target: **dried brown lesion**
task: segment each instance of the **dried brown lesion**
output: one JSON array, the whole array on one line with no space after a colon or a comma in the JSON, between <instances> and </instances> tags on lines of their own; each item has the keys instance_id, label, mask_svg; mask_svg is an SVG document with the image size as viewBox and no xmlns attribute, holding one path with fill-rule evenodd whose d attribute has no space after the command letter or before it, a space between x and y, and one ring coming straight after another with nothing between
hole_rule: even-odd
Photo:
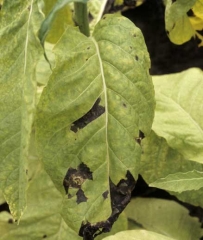
<instances>
[{"instance_id":1,"label":"dried brown lesion","mask_svg":"<svg viewBox=\"0 0 203 240\"><path fill-rule=\"evenodd\" d=\"M90 123L99 117L105 112L105 108L104 107L100 105L101 98L98 98L90 110L83 116L77 120L73 122L70 128L70 130L76 133L79 129L81 129L85 127Z\"/></svg>"},{"instance_id":2,"label":"dried brown lesion","mask_svg":"<svg viewBox=\"0 0 203 240\"><path fill-rule=\"evenodd\" d=\"M68 170L63 181L63 185L68 198L72 198L73 197L72 194L69 193L69 189L74 188L79 190L76 193L77 200L76 201L78 204L82 202L86 202L88 198L85 195L83 190L82 189L82 184L87 180L93 180L92 172L90 170L84 163L82 163L78 165L77 169L75 169L71 167Z\"/></svg>"},{"instance_id":3,"label":"dried brown lesion","mask_svg":"<svg viewBox=\"0 0 203 240\"><path fill-rule=\"evenodd\" d=\"M136 182L130 171L127 171L126 175L126 179L121 179L117 185L114 184L111 179L109 179L110 195L112 212L110 217L105 221L94 223L86 222L82 222L81 227L79 231L79 236L83 237L83 240L91 240L96 239L94 238L102 233L105 233L110 231L114 223L118 218L121 213L125 208L130 201L131 197L131 194L135 186ZM108 196L108 195L108 191L107 191L102 194L104 198Z\"/></svg>"}]
</instances>

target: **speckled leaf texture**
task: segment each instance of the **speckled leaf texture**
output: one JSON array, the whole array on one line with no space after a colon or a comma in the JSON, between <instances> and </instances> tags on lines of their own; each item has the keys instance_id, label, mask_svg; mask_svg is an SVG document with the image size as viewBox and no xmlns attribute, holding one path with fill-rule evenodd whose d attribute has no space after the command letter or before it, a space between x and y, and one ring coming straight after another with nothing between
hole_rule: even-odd
<instances>
[{"instance_id":1,"label":"speckled leaf texture","mask_svg":"<svg viewBox=\"0 0 203 240\"><path fill-rule=\"evenodd\" d=\"M122 179L126 179L126 174L128 170L136 180L141 153L141 149L136 140L139 136L139 129L147 136L150 131L153 119L155 106L153 85L148 71L150 64L148 53L140 30L126 18L107 15L97 24L92 36L88 38L80 33L77 29L69 27L54 49L56 56L56 65L48 83L42 94L38 107L36 124L37 142L39 153L43 161L45 169L64 199L61 208L61 214L67 224L78 233L82 221L88 221L92 223L105 220L111 215L111 209L109 179L116 185ZM81 175L77 175L71 184L80 185L79 190L83 192L82 198L77 188L69 188L67 195L63 183L67 171L85 165L93 175L85 179ZM93 118L85 123L84 118L91 109ZM83 126L79 123L83 116Z\"/></svg>"},{"instance_id":2,"label":"speckled leaf texture","mask_svg":"<svg viewBox=\"0 0 203 240\"><path fill-rule=\"evenodd\" d=\"M41 47L34 34L37 28L38 22L42 17L38 9L38 1L11 1L5 0L0 13L0 73L0 154L0 186L3 192L5 198L15 219L19 220L26 206L26 197L27 179L26 175L29 141L33 120L33 116L35 108L35 90L36 86L35 75L35 67Z\"/></svg>"}]
</instances>

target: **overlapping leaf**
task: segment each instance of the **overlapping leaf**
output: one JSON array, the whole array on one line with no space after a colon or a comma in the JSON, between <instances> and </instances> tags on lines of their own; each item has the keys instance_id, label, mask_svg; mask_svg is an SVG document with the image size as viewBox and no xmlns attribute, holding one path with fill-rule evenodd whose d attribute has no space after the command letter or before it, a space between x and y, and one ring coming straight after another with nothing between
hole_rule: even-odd
<instances>
[{"instance_id":1,"label":"overlapping leaf","mask_svg":"<svg viewBox=\"0 0 203 240\"><path fill-rule=\"evenodd\" d=\"M195 30L193 26L192 26L188 16L187 17L187 12L192 8L197 0L176 0L178 1L167 0L166 3L165 20L166 30L168 31L168 35L171 41L175 43L176 44L182 44L187 41L191 39L191 37L195 35Z\"/></svg>"},{"instance_id":2,"label":"overlapping leaf","mask_svg":"<svg viewBox=\"0 0 203 240\"><path fill-rule=\"evenodd\" d=\"M44 163L45 168L64 199L61 213L66 222L77 232L83 219L92 222L97 222L107 219L111 213L111 206L109 192L109 176L114 184L125 178L128 169L136 179L141 150L136 140L140 129L145 135L149 134L153 118L154 104L152 83L148 72L149 64L148 55L142 34L130 21L122 17L105 16L95 29L92 37L88 38L73 28L69 28L55 47L56 59L56 66L46 88L42 94L38 108L36 124L38 148ZM69 189L68 198L63 187L63 181L68 169L77 169L81 163L85 164L92 173L92 179L78 179L81 183L81 188L85 198L81 198L77 194L77 188ZM94 117L90 121L85 114L90 111ZM80 125L81 117L83 121Z\"/></svg>"},{"instance_id":3,"label":"overlapping leaf","mask_svg":"<svg viewBox=\"0 0 203 240\"><path fill-rule=\"evenodd\" d=\"M153 129L157 135L165 138L170 147L174 148L183 155L185 159L193 160L203 164L203 114L202 107L203 99L202 101L203 91L203 74L200 69L192 68L194 69L189 69L180 73L154 77L153 79L156 95L156 105L155 118L153 124Z\"/></svg>"},{"instance_id":4,"label":"overlapping leaf","mask_svg":"<svg viewBox=\"0 0 203 240\"><path fill-rule=\"evenodd\" d=\"M129 219L140 224L144 228L150 231L157 232L155 233L163 234L163 236L171 237L172 239L183 240L191 239L198 240L201 236L202 232L201 228L201 224L198 219L190 216L188 210L179 204L173 201L169 200L158 199L148 198L138 198L131 200L125 211Z\"/></svg>"},{"instance_id":5,"label":"overlapping leaf","mask_svg":"<svg viewBox=\"0 0 203 240\"><path fill-rule=\"evenodd\" d=\"M169 191L180 192L194 190L198 190L201 188L203 188L203 172L195 171L196 170L184 173L180 173L178 172L174 174L171 174L164 178L158 179L160 180L153 182L155 183L150 184L150 186L155 186L155 187L164 189Z\"/></svg>"},{"instance_id":6,"label":"overlapping leaf","mask_svg":"<svg viewBox=\"0 0 203 240\"><path fill-rule=\"evenodd\" d=\"M33 120L33 116L35 108L35 95L36 91L35 70L36 63L39 56L41 47L36 38L36 33L41 16L38 6L39 1L27 1L4 1L1 12L0 21L0 70L1 74L0 79L0 150L0 185L6 200L9 204L10 209L14 217L19 220L26 206L26 196L27 178L26 176L29 141Z\"/></svg>"},{"instance_id":7,"label":"overlapping leaf","mask_svg":"<svg viewBox=\"0 0 203 240\"><path fill-rule=\"evenodd\" d=\"M65 11L65 10L64 6L68 4L68 3L75 2L87 3L88 0L57 0L56 2L42 23L39 32L39 38L43 46L46 37L50 30L54 21L57 16L59 17L58 13L60 12L58 11ZM59 36L51 37L50 35L51 43L55 43L56 39L58 40L58 39L60 35L60 30L59 32ZM62 33L65 30L63 25L58 27L62 30ZM45 13L49 8L50 7L46 4ZM69 9L66 13L70 13ZM62 22L59 23L62 24ZM70 20L70 15L69 18ZM68 20L68 17L67 18Z\"/></svg>"},{"instance_id":8,"label":"overlapping leaf","mask_svg":"<svg viewBox=\"0 0 203 240\"><path fill-rule=\"evenodd\" d=\"M170 174L174 174L178 172L182 172L183 173L194 170L202 171L202 165L198 163L191 161L186 160L178 151L173 149L169 146L164 138L159 137L152 131L149 136L142 140L142 150L143 152L141 160L140 169L140 173L148 184L149 184L157 180L157 179L164 178Z\"/></svg>"}]
</instances>

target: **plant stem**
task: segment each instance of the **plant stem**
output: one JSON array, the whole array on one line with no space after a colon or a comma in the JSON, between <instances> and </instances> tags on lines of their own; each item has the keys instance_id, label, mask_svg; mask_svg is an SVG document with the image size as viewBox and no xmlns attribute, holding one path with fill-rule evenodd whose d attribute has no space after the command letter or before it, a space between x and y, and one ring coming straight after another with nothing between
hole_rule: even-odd
<instances>
[{"instance_id":1,"label":"plant stem","mask_svg":"<svg viewBox=\"0 0 203 240\"><path fill-rule=\"evenodd\" d=\"M74 4L74 8L75 14L74 19L77 25L79 26L80 32L89 37L90 36L89 25L88 16L87 7L87 3L85 3L75 2Z\"/></svg>"}]
</instances>

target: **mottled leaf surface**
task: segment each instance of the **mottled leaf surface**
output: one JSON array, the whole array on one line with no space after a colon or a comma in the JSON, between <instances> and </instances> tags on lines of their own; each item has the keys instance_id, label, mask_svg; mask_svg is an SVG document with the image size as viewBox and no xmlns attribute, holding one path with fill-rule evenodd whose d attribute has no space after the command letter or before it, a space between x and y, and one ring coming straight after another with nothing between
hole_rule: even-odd
<instances>
[{"instance_id":1,"label":"mottled leaf surface","mask_svg":"<svg viewBox=\"0 0 203 240\"><path fill-rule=\"evenodd\" d=\"M61 208L61 214L68 225L78 231L82 221L96 222L106 220L111 213L110 195L104 198L106 191L110 192L109 185L109 177L116 186L121 179L125 179L127 171L129 170L136 180L141 149L136 140L139 135L139 130L148 135L152 124L154 108L154 94L151 79L148 72L149 64L149 59L143 37L139 29L132 23L124 17L115 17L108 15L96 26L92 37L88 38L73 28L69 27L54 49L56 56L56 66L46 87L43 92L38 106L36 132L37 130L37 142L40 156L43 160L45 168L57 188L61 193L64 199ZM88 201L78 202L77 195L82 190ZM98 111L103 110L99 113L91 109L96 103ZM80 166L86 166L86 178L83 177L85 173ZM63 180L68 189L68 194L64 191ZM96 117L90 120L84 120L90 115ZM89 170L92 174L92 178L87 176ZM69 169L68 178L64 179ZM84 119L83 125L79 124Z\"/></svg>"},{"instance_id":2,"label":"mottled leaf surface","mask_svg":"<svg viewBox=\"0 0 203 240\"><path fill-rule=\"evenodd\" d=\"M58 192L47 174L36 157L30 155L30 166L34 172L31 174L29 174L29 187L27 191L27 209L22 217L19 225L16 224L10 214L6 212L0 212L0 226L1 240L14 240L18 238L24 240L48 239L53 240L65 240L69 239L74 240L81 240L77 233L72 230L65 222L62 217L60 213L63 199L60 193Z\"/></svg>"},{"instance_id":3,"label":"mottled leaf surface","mask_svg":"<svg viewBox=\"0 0 203 240\"><path fill-rule=\"evenodd\" d=\"M200 69L192 68L179 73L153 77L153 82L155 87L156 103L155 117L152 128L157 135L165 138L170 147L174 148L183 155L185 159L187 159L203 163L203 113L202 109L203 103L203 73Z\"/></svg>"},{"instance_id":4,"label":"mottled leaf surface","mask_svg":"<svg viewBox=\"0 0 203 240\"><path fill-rule=\"evenodd\" d=\"M28 152L29 142L35 107L36 81L35 78L35 68L41 49L40 45L36 38L36 34L41 16L38 6L38 1L30 1L5 1L0 12L0 72L0 133L0 186L3 192L5 198L15 219L19 220L26 206L26 197L27 179L26 175Z\"/></svg>"}]
</instances>

